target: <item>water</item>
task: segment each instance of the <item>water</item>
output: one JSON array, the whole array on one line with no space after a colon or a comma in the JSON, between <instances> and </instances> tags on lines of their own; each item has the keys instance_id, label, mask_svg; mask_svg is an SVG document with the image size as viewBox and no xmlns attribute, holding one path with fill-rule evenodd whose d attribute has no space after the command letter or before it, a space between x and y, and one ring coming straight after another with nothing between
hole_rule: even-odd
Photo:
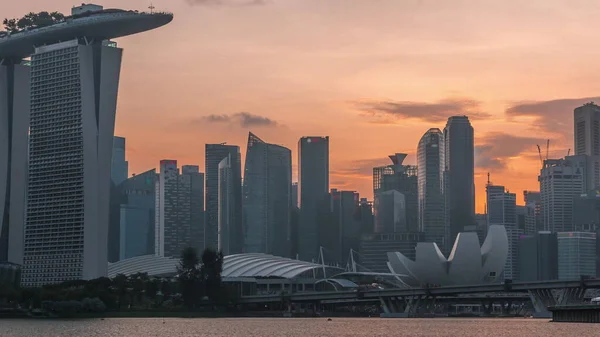
<instances>
[{"instance_id":1,"label":"water","mask_svg":"<svg viewBox=\"0 0 600 337\"><path fill-rule=\"evenodd\" d=\"M463 336L484 337L507 336L514 337L563 336L591 337L600 335L600 325L588 324L550 323L546 320L524 319L421 319L333 318L331 322L324 318L304 319L298 318L288 319L256 318L242 319L152 319L106 319L53 321L49 320L0 320L0 337L7 337L83 337L101 336L112 337L189 337L193 336L230 337L280 337L301 336L328 337L349 336L388 337L397 336L410 337L414 336L455 337Z\"/></svg>"}]
</instances>

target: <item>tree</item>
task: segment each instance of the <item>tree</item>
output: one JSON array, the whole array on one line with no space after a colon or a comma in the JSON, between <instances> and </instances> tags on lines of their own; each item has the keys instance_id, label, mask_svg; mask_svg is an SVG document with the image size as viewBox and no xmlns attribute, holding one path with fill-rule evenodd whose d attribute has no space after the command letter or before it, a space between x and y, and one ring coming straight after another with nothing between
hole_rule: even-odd
<instances>
[{"instance_id":1,"label":"tree","mask_svg":"<svg viewBox=\"0 0 600 337\"><path fill-rule=\"evenodd\" d=\"M222 297L221 276L223 268L223 254L207 247L202 254L202 279L204 283L205 295L209 297L212 300L216 300Z\"/></svg>"},{"instance_id":2,"label":"tree","mask_svg":"<svg viewBox=\"0 0 600 337\"><path fill-rule=\"evenodd\" d=\"M183 250L181 256L180 263L177 269L181 292L184 303L189 309L193 309L200 298L200 289L202 280L201 275L201 271L199 267L199 260L197 252L194 248L189 247Z\"/></svg>"},{"instance_id":3,"label":"tree","mask_svg":"<svg viewBox=\"0 0 600 337\"><path fill-rule=\"evenodd\" d=\"M6 30L12 33L15 33L24 30L33 28L37 28L49 26L58 23L65 21L65 15L59 12L53 12L51 13L44 11L37 13L31 12L18 19L9 19L7 18L3 20L3 24Z\"/></svg>"}]
</instances>

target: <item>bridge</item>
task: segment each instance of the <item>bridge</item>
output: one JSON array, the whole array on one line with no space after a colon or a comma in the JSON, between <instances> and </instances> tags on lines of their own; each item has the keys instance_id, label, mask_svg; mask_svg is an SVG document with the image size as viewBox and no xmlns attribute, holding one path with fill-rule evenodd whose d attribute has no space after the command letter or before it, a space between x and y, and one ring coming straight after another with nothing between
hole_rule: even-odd
<instances>
[{"instance_id":1,"label":"bridge","mask_svg":"<svg viewBox=\"0 0 600 337\"><path fill-rule=\"evenodd\" d=\"M577 304L583 302L586 289L600 289L600 280L592 279L582 279L574 281L553 281L513 283L509 281L497 284L470 285L435 287L409 288L399 288L375 290L361 290L314 292L300 292L288 294L277 294L245 296L239 302L243 304L257 304L280 303L284 301L290 303L339 303L380 302L385 313L398 313L402 312L407 315L413 315L423 309L433 309L438 300L466 300L479 301L490 306L495 302L500 301L509 305L513 301L530 299L537 317L551 317L547 307L571 304Z\"/></svg>"}]
</instances>

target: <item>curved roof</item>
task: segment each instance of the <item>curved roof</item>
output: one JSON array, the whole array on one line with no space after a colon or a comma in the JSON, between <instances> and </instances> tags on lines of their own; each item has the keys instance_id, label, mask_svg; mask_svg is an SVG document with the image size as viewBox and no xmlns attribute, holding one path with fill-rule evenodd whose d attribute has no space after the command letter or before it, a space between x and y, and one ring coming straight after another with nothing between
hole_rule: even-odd
<instances>
[{"instance_id":1,"label":"curved roof","mask_svg":"<svg viewBox=\"0 0 600 337\"><path fill-rule=\"evenodd\" d=\"M265 254L255 253L240 254L224 256L222 277L227 278L260 277L295 278L306 272L314 270L320 271L323 267L323 265ZM119 261L115 263L109 263L108 268L108 276L112 278L119 274L131 275L139 272L146 273L150 276L158 277L165 276L174 276L177 272L177 267L180 259L174 258L161 257L152 255L146 255ZM327 273L336 274L344 270L335 267L325 266Z\"/></svg>"},{"instance_id":2,"label":"curved roof","mask_svg":"<svg viewBox=\"0 0 600 337\"><path fill-rule=\"evenodd\" d=\"M222 277L268 277L295 278L301 274L309 271L323 268L323 265L265 254L257 253L251 253L247 254L237 254L224 257L224 263ZM339 273L342 269L334 267L325 266L326 270Z\"/></svg>"},{"instance_id":3,"label":"curved roof","mask_svg":"<svg viewBox=\"0 0 600 337\"><path fill-rule=\"evenodd\" d=\"M22 58L33 54L35 46L40 46L70 40L81 37L92 39L104 40L126 36L157 28L167 24L172 21L173 17L172 13L144 13L131 11L115 12L108 11L80 18L67 18L66 21L49 26L16 33L0 38L0 58Z\"/></svg>"}]
</instances>

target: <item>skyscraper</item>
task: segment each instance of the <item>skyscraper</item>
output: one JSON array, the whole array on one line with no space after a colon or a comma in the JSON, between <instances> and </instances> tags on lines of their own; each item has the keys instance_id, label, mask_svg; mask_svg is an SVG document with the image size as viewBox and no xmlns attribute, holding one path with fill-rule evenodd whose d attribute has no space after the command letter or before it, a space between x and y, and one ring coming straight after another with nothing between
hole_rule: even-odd
<instances>
[{"instance_id":1,"label":"skyscraper","mask_svg":"<svg viewBox=\"0 0 600 337\"><path fill-rule=\"evenodd\" d=\"M525 219L525 227L524 234L529 235L533 235L538 232L544 230L542 215L541 197L540 192L534 191L524 191L524 198L526 210Z\"/></svg>"},{"instance_id":2,"label":"skyscraper","mask_svg":"<svg viewBox=\"0 0 600 337\"><path fill-rule=\"evenodd\" d=\"M244 174L243 203L244 225L244 253L264 253L286 257L291 255L290 236L290 222L292 174L291 165L291 151L283 146L266 143L252 133L249 133Z\"/></svg>"},{"instance_id":3,"label":"skyscraper","mask_svg":"<svg viewBox=\"0 0 600 337\"><path fill-rule=\"evenodd\" d=\"M143 173L132 176L118 186L119 194L123 195L124 199L122 204L120 204L119 238L119 242L109 242L109 250L111 245L118 244L119 260L150 254L154 254L155 232L155 190L157 178L156 170L152 169Z\"/></svg>"},{"instance_id":4,"label":"skyscraper","mask_svg":"<svg viewBox=\"0 0 600 337\"><path fill-rule=\"evenodd\" d=\"M587 166L587 156L583 155L577 155L575 156L568 156L563 159L554 159L544 160L544 166L541 170L538 179L540 183L541 206L544 230L554 232L572 231L573 227L573 202L575 197L585 193L585 169Z\"/></svg>"},{"instance_id":5,"label":"skyscraper","mask_svg":"<svg viewBox=\"0 0 600 337\"><path fill-rule=\"evenodd\" d=\"M519 263L518 256L518 252L519 238L522 233L518 228L517 221L516 194L506 191L504 186L493 185L489 182L486 188L486 202L488 209L488 226L497 225L503 225L506 230L508 238L508 254L504 270L504 278L514 280L519 279L518 268Z\"/></svg>"},{"instance_id":6,"label":"skyscraper","mask_svg":"<svg viewBox=\"0 0 600 337\"><path fill-rule=\"evenodd\" d=\"M449 242L454 242L458 234L464 230L464 226L475 224L474 163L474 131L467 116L453 116L449 118L444 131L445 188L444 188L447 225L450 233Z\"/></svg>"},{"instance_id":7,"label":"skyscraper","mask_svg":"<svg viewBox=\"0 0 600 337\"><path fill-rule=\"evenodd\" d=\"M578 280L583 276L594 277L596 274L596 260L597 256L596 251L596 233L578 232L557 232L558 242L558 280Z\"/></svg>"},{"instance_id":8,"label":"skyscraper","mask_svg":"<svg viewBox=\"0 0 600 337\"><path fill-rule=\"evenodd\" d=\"M417 167L412 165L403 165L403 161L408 155L403 153L396 153L388 157L392 160L392 165L377 167L373 167L373 177L374 195L376 198L379 193L394 190L400 192L404 197L406 225L404 226L405 230L414 232L418 230L418 188Z\"/></svg>"},{"instance_id":9,"label":"skyscraper","mask_svg":"<svg viewBox=\"0 0 600 337\"><path fill-rule=\"evenodd\" d=\"M241 253L243 246L242 209L241 154L238 146L222 144L205 144L205 172L206 176L205 193L205 248L218 249L219 203L219 165L223 159L229 156L231 157L231 169L235 210L230 214L234 217L230 219L230 235L234 240L230 241L229 249L231 253Z\"/></svg>"},{"instance_id":10,"label":"skyscraper","mask_svg":"<svg viewBox=\"0 0 600 337\"><path fill-rule=\"evenodd\" d=\"M23 259L23 228L27 178L27 153L30 101L30 68L18 58L14 60L4 59L0 54L0 261L6 261L22 265Z\"/></svg>"},{"instance_id":11,"label":"skyscraper","mask_svg":"<svg viewBox=\"0 0 600 337\"><path fill-rule=\"evenodd\" d=\"M103 10L102 6L84 5L73 8L68 24L64 22L0 37L0 59L20 60L31 55L31 80L27 183L26 221L24 231L22 285L28 287L79 279L92 279L107 275L107 245L111 172L111 160L118 87L122 50L108 40L157 28L170 22L174 16L164 13L143 13L132 11Z\"/></svg>"},{"instance_id":12,"label":"skyscraper","mask_svg":"<svg viewBox=\"0 0 600 337\"><path fill-rule=\"evenodd\" d=\"M218 250L222 252L225 256L231 254L230 248L231 242L236 240L236 238L231 236L230 228L233 224L229 223L235 218L235 201L234 186L231 161L231 155L227 155L219 164L218 181Z\"/></svg>"},{"instance_id":13,"label":"skyscraper","mask_svg":"<svg viewBox=\"0 0 600 337\"><path fill-rule=\"evenodd\" d=\"M406 201L404 194L396 190L387 190L389 191L379 192L375 196L373 207L375 233L386 233L407 232Z\"/></svg>"},{"instance_id":14,"label":"skyscraper","mask_svg":"<svg viewBox=\"0 0 600 337\"><path fill-rule=\"evenodd\" d=\"M126 139L123 137L119 137L115 136L113 142L113 146L111 166L111 179L116 187L128 178L128 163L126 160L125 152L126 146Z\"/></svg>"},{"instance_id":15,"label":"skyscraper","mask_svg":"<svg viewBox=\"0 0 600 337\"><path fill-rule=\"evenodd\" d=\"M156 185L155 234L155 252L156 256L179 257L183 249L191 247L199 251L204 250L204 214L203 209L204 199L204 175L199 172L199 167L191 165L183 166L180 175L176 160L162 160L160 164L160 171Z\"/></svg>"},{"instance_id":16,"label":"skyscraper","mask_svg":"<svg viewBox=\"0 0 600 337\"><path fill-rule=\"evenodd\" d=\"M595 190L600 187L600 107L592 102L579 107L574 110L574 133L575 155L586 155L589 157L586 169L586 190Z\"/></svg>"},{"instance_id":17,"label":"skyscraper","mask_svg":"<svg viewBox=\"0 0 600 337\"><path fill-rule=\"evenodd\" d=\"M299 180L298 184L300 208L300 215L298 233L298 250L299 258L307 261L316 260L319 254L318 219L319 210L323 205L328 195L329 189L329 137L302 137L298 143L298 170Z\"/></svg>"},{"instance_id":18,"label":"skyscraper","mask_svg":"<svg viewBox=\"0 0 600 337\"><path fill-rule=\"evenodd\" d=\"M340 191L332 188L329 196L330 202L330 221L325 222L322 230L323 236L321 243L326 249L325 261L328 263L336 263L341 264L345 263L350 250L358 251L359 247L361 233L360 222L357 213L359 205L359 194L354 191Z\"/></svg>"},{"instance_id":19,"label":"skyscraper","mask_svg":"<svg viewBox=\"0 0 600 337\"><path fill-rule=\"evenodd\" d=\"M419 142L417 151L418 173L418 186L419 230L425 233L426 242L435 242L441 250L446 254L449 250L449 227L446 226L445 215L444 184L444 169L445 165L444 136L441 130L436 128L431 128L421 138Z\"/></svg>"}]
</instances>

